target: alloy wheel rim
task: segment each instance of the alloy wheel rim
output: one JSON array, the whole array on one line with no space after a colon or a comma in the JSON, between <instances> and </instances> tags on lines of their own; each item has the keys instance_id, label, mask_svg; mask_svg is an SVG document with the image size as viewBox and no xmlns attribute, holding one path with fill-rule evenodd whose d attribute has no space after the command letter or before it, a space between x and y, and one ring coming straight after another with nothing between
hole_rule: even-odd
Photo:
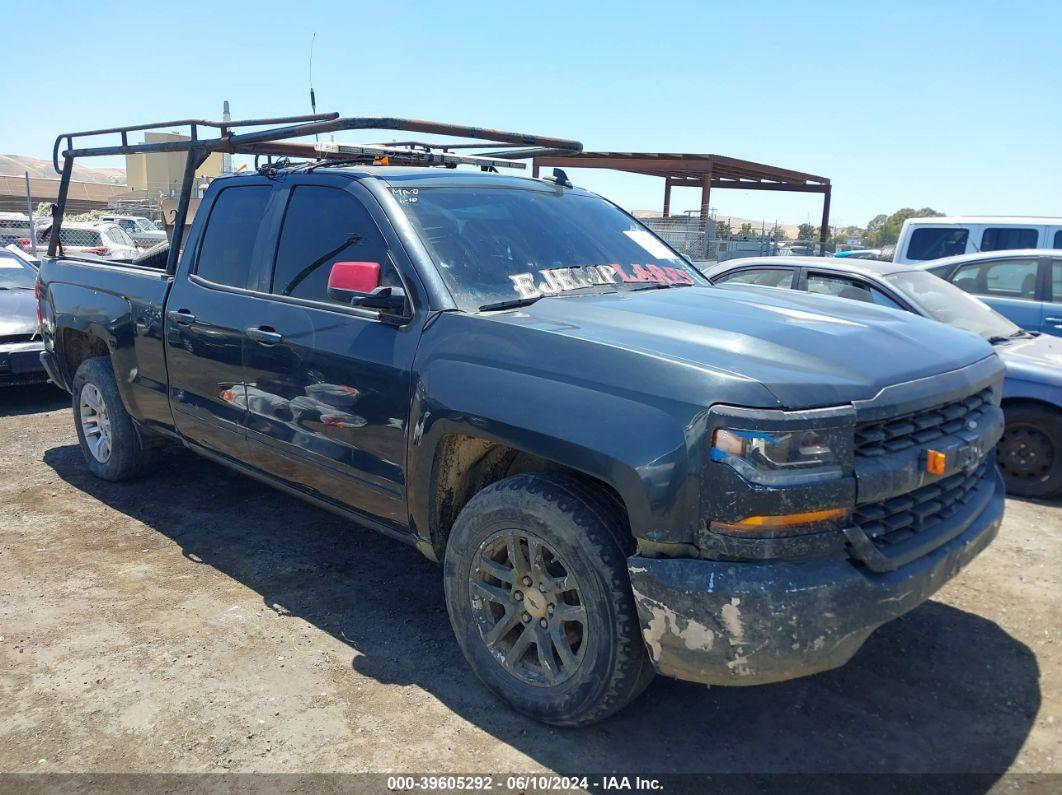
<instances>
[{"instance_id":1,"label":"alloy wheel rim","mask_svg":"<svg viewBox=\"0 0 1062 795\"><path fill-rule=\"evenodd\" d=\"M535 686L556 686L571 678L582 664L587 638L587 614L578 583L571 569L552 547L532 534L514 528L495 532L479 547L469 573L469 589L472 609L484 644L499 665L518 680Z\"/></svg>"},{"instance_id":2,"label":"alloy wheel rim","mask_svg":"<svg viewBox=\"0 0 1062 795\"><path fill-rule=\"evenodd\" d=\"M109 460L112 450L112 435L111 424L106 404L100 391L94 384L86 383L82 388L79 401L81 424L87 447L94 458L101 463L105 463Z\"/></svg>"}]
</instances>

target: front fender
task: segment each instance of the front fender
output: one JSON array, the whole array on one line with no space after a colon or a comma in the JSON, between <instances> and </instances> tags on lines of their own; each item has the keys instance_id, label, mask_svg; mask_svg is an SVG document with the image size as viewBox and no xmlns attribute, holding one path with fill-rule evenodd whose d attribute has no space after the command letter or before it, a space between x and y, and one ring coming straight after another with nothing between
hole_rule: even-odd
<instances>
[{"instance_id":1,"label":"front fender","mask_svg":"<svg viewBox=\"0 0 1062 795\"><path fill-rule=\"evenodd\" d=\"M1004 381L1003 396L1003 401L1020 400L1033 400L1049 404L1062 409L1062 386L1051 383L1045 379L1037 380L1014 377L1009 372Z\"/></svg>"},{"instance_id":2,"label":"front fender","mask_svg":"<svg viewBox=\"0 0 1062 795\"><path fill-rule=\"evenodd\" d=\"M530 372L499 369L485 364L449 360L421 371L415 384L412 410L410 506L411 523L424 541L431 536L433 467L440 447L450 435L460 434L511 447L584 473L611 486L624 501L634 536L670 540L691 540L696 526L696 483L690 472L690 438L699 438L698 427L703 430L705 410L683 420L653 405Z\"/></svg>"}]
</instances>

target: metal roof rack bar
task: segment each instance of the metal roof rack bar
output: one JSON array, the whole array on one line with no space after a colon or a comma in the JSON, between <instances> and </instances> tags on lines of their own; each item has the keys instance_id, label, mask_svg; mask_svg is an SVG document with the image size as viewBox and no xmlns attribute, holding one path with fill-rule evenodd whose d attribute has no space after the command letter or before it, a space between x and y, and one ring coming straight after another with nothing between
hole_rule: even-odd
<instances>
[{"instance_id":1,"label":"metal roof rack bar","mask_svg":"<svg viewBox=\"0 0 1062 795\"><path fill-rule=\"evenodd\" d=\"M313 115L230 121L182 120L59 134L53 146L53 167L60 174L59 156L63 139L68 143L62 157L88 157L126 154L189 151L193 149L237 153L245 146L327 133L359 129L398 130L465 138L478 139L484 143L472 146L519 146L561 150L572 153L583 151L579 141L470 126L392 117L341 117L336 113ZM190 128L190 140L167 141L129 145L127 133L182 126ZM75 148L74 139L117 133L121 136L121 145ZM218 138L200 139L197 134L198 125L222 130ZM285 126L235 134L231 130L243 127L268 125L280 124ZM461 146L465 144L436 144L436 148ZM534 155L523 154L515 160Z\"/></svg>"},{"instance_id":2,"label":"metal roof rack bar","mask_svg":"<svg viewBox=\"0 0 1062 795\"><path fill-rule=\"evenodd\" d=\"M484 168L516 166L506 161L563 153L574 154L582 151L582 144L574 140L469 126L393 117L340 117L338 113L318 114L226 121L187 119L64 133L56 137L53 147L53 166L61 178L49 239L48 256L54 257L59 246L60 232L75 158L165 152L188 152L167 266L167 274L175 273L195 172L211 152L305 157L314 160L360 157L387 157L389 163L407 165L455 165L466 162ZM329 146L301 143L290 139L357 129L404 131L474 140L444 144L417 144L423 151L384 145L360 146L337 144L333 152ZM129 144L129 132L170 131L174 128L188 128L188 139L136 144ZM75 146L75 139L115 134L120 135L120 144L79 148ZM469 156L446 153L448 148L489 148L502 147L500 151ZM199 127L219 130L219 137L199 138ZM267 126L266 129L234 133L237 129ZM67 146L62 152L63 164L60 169L60 150L64 140Z\"/></svg>"},{"instance_id":3,"label":"metal roof rack bar","mask_svg":"<svg viewBox=\"0 0 1062 795\"><path fill-rule=\"evenodd\" d=\"M316 144L314 148L319 153L330 156L349 155L364 155L379 159L385 158L420 165L437 165L454 166L462 164L478 166L482 168L525 168L526 164L512 160L472 155L462 155L444 151L434 151L430 149L407 148L393 145L360 145L328 142Z\"/></svg>"}]
</instances>

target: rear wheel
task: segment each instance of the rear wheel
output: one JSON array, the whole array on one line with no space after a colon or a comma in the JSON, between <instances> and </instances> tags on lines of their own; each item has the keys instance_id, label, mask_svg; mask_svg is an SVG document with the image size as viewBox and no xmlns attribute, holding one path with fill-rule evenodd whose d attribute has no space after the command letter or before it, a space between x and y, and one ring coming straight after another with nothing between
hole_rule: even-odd
<instances>
[{"instance_id":1,"label":"rear wheel","mask_svg":"<svg viewBox=\"0 0 1062 795\"><path fill-rule=\"evenodd\" d=\"M156 451L145 446L120 398L110 361L106 356L87 359L79 366L73 381L73 409L76 429L83 455L90 470L99 477L107 480L118 481L140 476L149 471L156 462Z\"/></svg>"},{"instance_id":2,"label":"rear wheel","mask_svg":"<svg viewBox=\"0 0 1062 795\"><path fill-rule=\"evenodd\" d=\"M596 722L621 709L642 691L654 674L644 646L626 567L631 540L613 502L585 482L560 474L526 474L507 478L481 491L462 509L448 541L444 569L447 603L452 625L467 662L486 685L519 711L540 720L560 725L583 725Z\"/></svg>"},{"instance_id":3,"label":"rear wheel","mask_svg":"<svg viewBox=\"0 0 1062 795\"><path fill-rule=\"evenodd\" d=\"M1020 496L1042 499L1052 497L1062 492L1062 413L1047 407L1031 405L1016 405L1005 410L1005 430L998 447L998 462L1009 493Z\"/></svg>"}]
</instances>

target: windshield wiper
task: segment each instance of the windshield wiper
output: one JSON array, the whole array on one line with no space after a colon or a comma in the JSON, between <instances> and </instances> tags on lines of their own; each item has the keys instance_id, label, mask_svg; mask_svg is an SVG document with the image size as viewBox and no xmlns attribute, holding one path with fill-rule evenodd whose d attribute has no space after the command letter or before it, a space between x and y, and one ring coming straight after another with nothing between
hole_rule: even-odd
<instances>
[{"instance_id":1,"label":"windshield wiper","mask_svg":"<svg viewBox=\"0 0 1062 795\"><path fill-rule=\"evenodd\" d=\"M546 296L541 295L527 298L511 299L495 302L485 304L478 307L478 311L490 311L499 310L522 307L532 304Z\"/></svg>"},{"instance_id":2,"label":"windshield wiper","mask_svg":"<svg viewBox=\"0 0 1062 795\"><path fill-rule=\"evenodd\" d=\"M516 308L529 305L543 298L563 298L575 294L581 294L587 290L611 286L604 284L588 284L553 294L547 294L526 298L510 299L486 304L479 307L477 311L489 311ZM607 289L598 294L612 294L618 292L614 289Z\"/></svg>"},{"instance_id":3,"label":"windshield wiper","mask_svg":"<svg viewBox=\"0 0 1062 795\"><path fill-rule=\"evenodd\" d=\"M995 345L1005 343L1010 341L1014 338L1011 336L1003 336L995 335L987 338L987 342L992 345Z\"/></svg>"},{"instance_id":4,"label":"windshield wiper","mask_svg":"<svg viewBox=\"0 0 1062 795\"><path fill-rule=\"evenodd\" d=\"M688 287L693 285L682 282L674 282L670 283L660 282L653 282L642 286L628 290L628 292L635 292L653 289L668 289L674 287Z\"/></svg>"}]
</instances>

